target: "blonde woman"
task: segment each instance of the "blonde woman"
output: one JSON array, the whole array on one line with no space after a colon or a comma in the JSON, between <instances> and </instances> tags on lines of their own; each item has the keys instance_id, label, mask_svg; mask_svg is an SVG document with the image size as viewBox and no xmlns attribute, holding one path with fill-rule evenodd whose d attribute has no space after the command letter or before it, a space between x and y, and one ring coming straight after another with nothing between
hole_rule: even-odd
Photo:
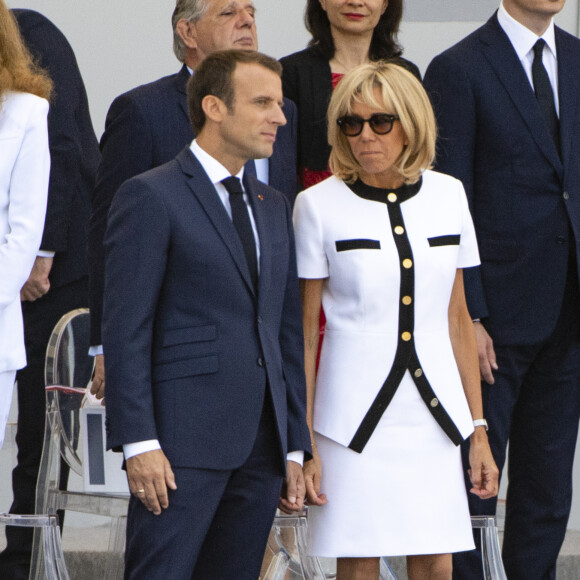
<instances>
[{"instance_id":1,"label":"blonde woman","mask_svg":"<svg viewBox=\"0 0 580 580\"><path fill-rule=\"evenodd\" d=\"M474 548L458 444L470 437L472 492L485 499L498 493L498 473L489 448L483 419L475 335L465 302L461 269L479 264L475 233L461 182L430 170L434 155L436 132L434 114L420 82L403 67L380 62L359 66L345 75L333 94L328 113L331 170L335 175L298 195L294 212L299 275L302 287L309 422L313 436L313 458L305 467L313 554L338 558L338 580L379 579L379 556L407 555L410 580L451 580L451 553ZM315 362L318 344L318 316L322 305L328 321L316 378Z\"/></svg>"},{"instance_id":2,"label":"blonde woman","mask_svg":"<svg viewBox=\"0 0 580 580\"><path fill-rule=\"evenodd\" d=\"M9 410L16 371L26 365L20 297L20 291L31 271L41 240L46 209L50 165L47 128L48 100L52 86L50 79L34 66L30 55L24 46L15 22L4 1L0 0L0 445L2 444Z\"/></svg>"}]
</instances>

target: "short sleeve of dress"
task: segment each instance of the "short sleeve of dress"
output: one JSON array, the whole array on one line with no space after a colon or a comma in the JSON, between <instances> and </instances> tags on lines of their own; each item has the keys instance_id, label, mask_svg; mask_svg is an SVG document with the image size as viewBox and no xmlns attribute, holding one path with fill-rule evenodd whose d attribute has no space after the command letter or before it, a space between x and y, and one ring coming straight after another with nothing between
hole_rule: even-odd
<instances>
[{"instance_id":1,"label":"short sleeve of dress","mask_svg":"<svg viewBox=\"0 0 580 580\"><path fill-rule=\"evenodd\" d=\"M475 230L471 214L469 209L466 195L462 184L458 182L460 205L461 203L461 218L462 224L458 262L457 268L467 268L480 265L480 261Z\"/></svg>"},{"instance_id":2,"label":"short sleeve of dress","mask_svg":"<svg viewBox=\"0 0 580 580\"><path fill-rule=\"evenodd\" d=\"M299 194L294 205L293 221L295 234L298 271L299 278L310 279L321 279L329 276L328 261L324 249L322 224L312 194L308 190Z\"/></svg>"}]
</instances>

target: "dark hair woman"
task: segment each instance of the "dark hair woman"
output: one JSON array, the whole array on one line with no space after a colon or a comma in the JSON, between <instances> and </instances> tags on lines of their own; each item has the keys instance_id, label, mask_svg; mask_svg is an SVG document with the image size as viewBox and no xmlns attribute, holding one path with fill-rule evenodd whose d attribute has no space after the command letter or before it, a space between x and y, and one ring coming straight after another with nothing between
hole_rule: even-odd
<instances>
[{"instance_id":1,"label":"dark hair woman","mask_svg":"<svg viewBox=\"0 0 580 580\"><path fill-rule=\"evenodd\" d=\"M294 101L298 109L299 142L298 147L298 174L304 189L329 176L328 165L330 150L327 140L326 114L332 91L344 74L360 64L382 60L391 60L404 67L420 78L420 73L415 65L401 58L402 50L397 41L397 35L403 12L403 0L307 0L305 15L305 24L312 37L307 49L282 58L284 95Z\"/></svg>"}]
</instances>

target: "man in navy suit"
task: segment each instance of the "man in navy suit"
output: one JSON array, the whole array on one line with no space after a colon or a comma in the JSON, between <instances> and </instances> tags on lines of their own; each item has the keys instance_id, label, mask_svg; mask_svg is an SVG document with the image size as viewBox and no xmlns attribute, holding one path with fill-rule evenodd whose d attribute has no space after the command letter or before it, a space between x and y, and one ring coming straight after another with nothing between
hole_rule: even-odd
<instances>
[{"instance_id":1,"label":"man in navy suit","mask_svg":"<svg viewBox=\"0 0 580 580\"><path fill-rule=\"evenodd\" d=\"M466 296L477 334L485 414L489 425L489 440L498 467L503 468L509 439L508 487L503 557L509 580L554 579L557 557L565 535L571 502L572 467L580 413L580 373L578 268L580 224L580 40L554 26L552 17L562 9L566 0L504 0L499 9L485 25L431 62L424 81L436 111L440 132L437 168L464 181L476 228L482 264L465 275ZM454 558L455 578L482 577L473 553ZM470 496L472 514L495 513L495 500L481 500Z\"/></svg>"},{"instance_id":2,"label":"man in navy suit","mask_svg":"<svg viewBox=\"0 0 580 580\"><path fill-rule=\"evenodd\" d=\"M121 184L129 178L173 159L182 148L195 137L188 117L185 88L188 79L207 55L217 50L234 49L257 50L258 46L255 17L255 8L251 0L177 0L172 19L174 38L174 52L183 65L178 73L136 88L118 97L112 104L107 116L105 131L101 141L102 161L98 171L97 184L94 194L89 239L91 332L91 345L101 345L101 329L104 256L102 243L106 225L107 215L113 196ZM248 170L256 173L259 179L284 193L292 203L297 193L296 164L296 107L291 101L285 100L284 112L288 123L280 129L272 158L250 162ZM97 356L93 392L100 396L104 394L103 356ZM101 350L95 347L92 354L98 354Z\"/></svg>"},{"instance_id":3,"label":"man in navy suit","mask_svg":"<svg viewBox=\"0 0 580 580\"><path fill-rule=\"evenodd\" d=\"M55 88L48 119L51 166L47 212L41 248L30 276L21 293L26 345L27 367L18 372L18 426L16 439L18 447L18 463L13 472L13 502L10 513L23 514L34 513L37 478L44 437L45 402L44 361L50 333L61 316L72 309L88 306L88 280L86 254L88 225L90 212L90 196L94 187L96 170L100 157L97 139L92 126L86 92L73 50L61 31L43 15L31 10L13 10L25 43L39 64L48 71ZM32 529L10 527L6 529L7 547L0 555L0 577L12 580L28 577L32 543Z\"/></svg>"},{"instance_id":4,"label":"man in navy suit","mask_svg":"<svg viewBox=\"0 0 580 580\"><path fill-rule=\"evenodd\" d=\"M188 93L190 111L197 138L172 161L125 182L113 199L105 240L106 257L103 343L106 360L108 443L113 448L123 447L132 499L129 505L125 578L164 579L170 565L172 580L256 579L285 476L281 502L287 510L301 510L304 489L301 467L304 451L310 452L310 440L305 418L305 389L301 316L290 203L283 195L248 174L246 161L271 155L278 129L286 123L282 108L281 65L256 51L218 51L204 60L190 82ZM240 210L248 230L239 230Z\"/></svg>"}]
</instances>

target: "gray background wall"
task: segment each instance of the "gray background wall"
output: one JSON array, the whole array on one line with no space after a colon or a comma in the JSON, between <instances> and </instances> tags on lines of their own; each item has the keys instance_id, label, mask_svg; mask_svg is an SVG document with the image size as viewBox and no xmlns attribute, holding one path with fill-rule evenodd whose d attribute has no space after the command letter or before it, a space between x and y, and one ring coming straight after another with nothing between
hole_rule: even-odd
<instances>
[{"instance_id":1,"label":"gray background wall","mask_svg":"<svg viewBox=\"0 0 580 580\"><path fill-rule=\"evenodd\" d=\"M176 71L180 67L171 50L172 38L170 18L176 0L8 0L8 6L35 9L45 14L64 32L74 49L87 86L94 125L98 136L102 133L106 112L113 98L128 89ZM424 72L432 57L461 39L483 23L498 5L500 0L406 0L406 12L400 37L407 58L415 62ZM304 0L253 0L258 10L257 19L261 51L280 57L305 47L309 37L303 26ZM6 510L10 503L9 464L14 458L10 432L3 450L0 454L0 511ZM568 0L564 10L557 18L557 23L572 34L579 34L579 0ZM570 523L571 528L580 530L580 491L574 495L573 512ZM576 461L575 487L580 490L580 461Z\"/></svg>"},{"instance_id":2,"label":"gray background wall","mask_svg":"<svg viewBox=\"0 0 580 580\"><path fill-rule=\"evenodd\" d=\"M114 97L130 88L176 71L178 66L171 49L172 37L170 18L176 0L8 0L9 6L35 9L45 14L61 28L74 48L88 89L94 123L98 136L102 133L106 111ZM424 71L431 58L479 26L493 12L499 0L406 0L406 11L400 37L407 57L413 61ZM253 0L258 10L257 20L261 50L278 58L304 47L309 37L303 26L304 0ZM578 22L578 0L569 0L557 22L568 31L576 33Z\"/></svg>"}]
</instances>

